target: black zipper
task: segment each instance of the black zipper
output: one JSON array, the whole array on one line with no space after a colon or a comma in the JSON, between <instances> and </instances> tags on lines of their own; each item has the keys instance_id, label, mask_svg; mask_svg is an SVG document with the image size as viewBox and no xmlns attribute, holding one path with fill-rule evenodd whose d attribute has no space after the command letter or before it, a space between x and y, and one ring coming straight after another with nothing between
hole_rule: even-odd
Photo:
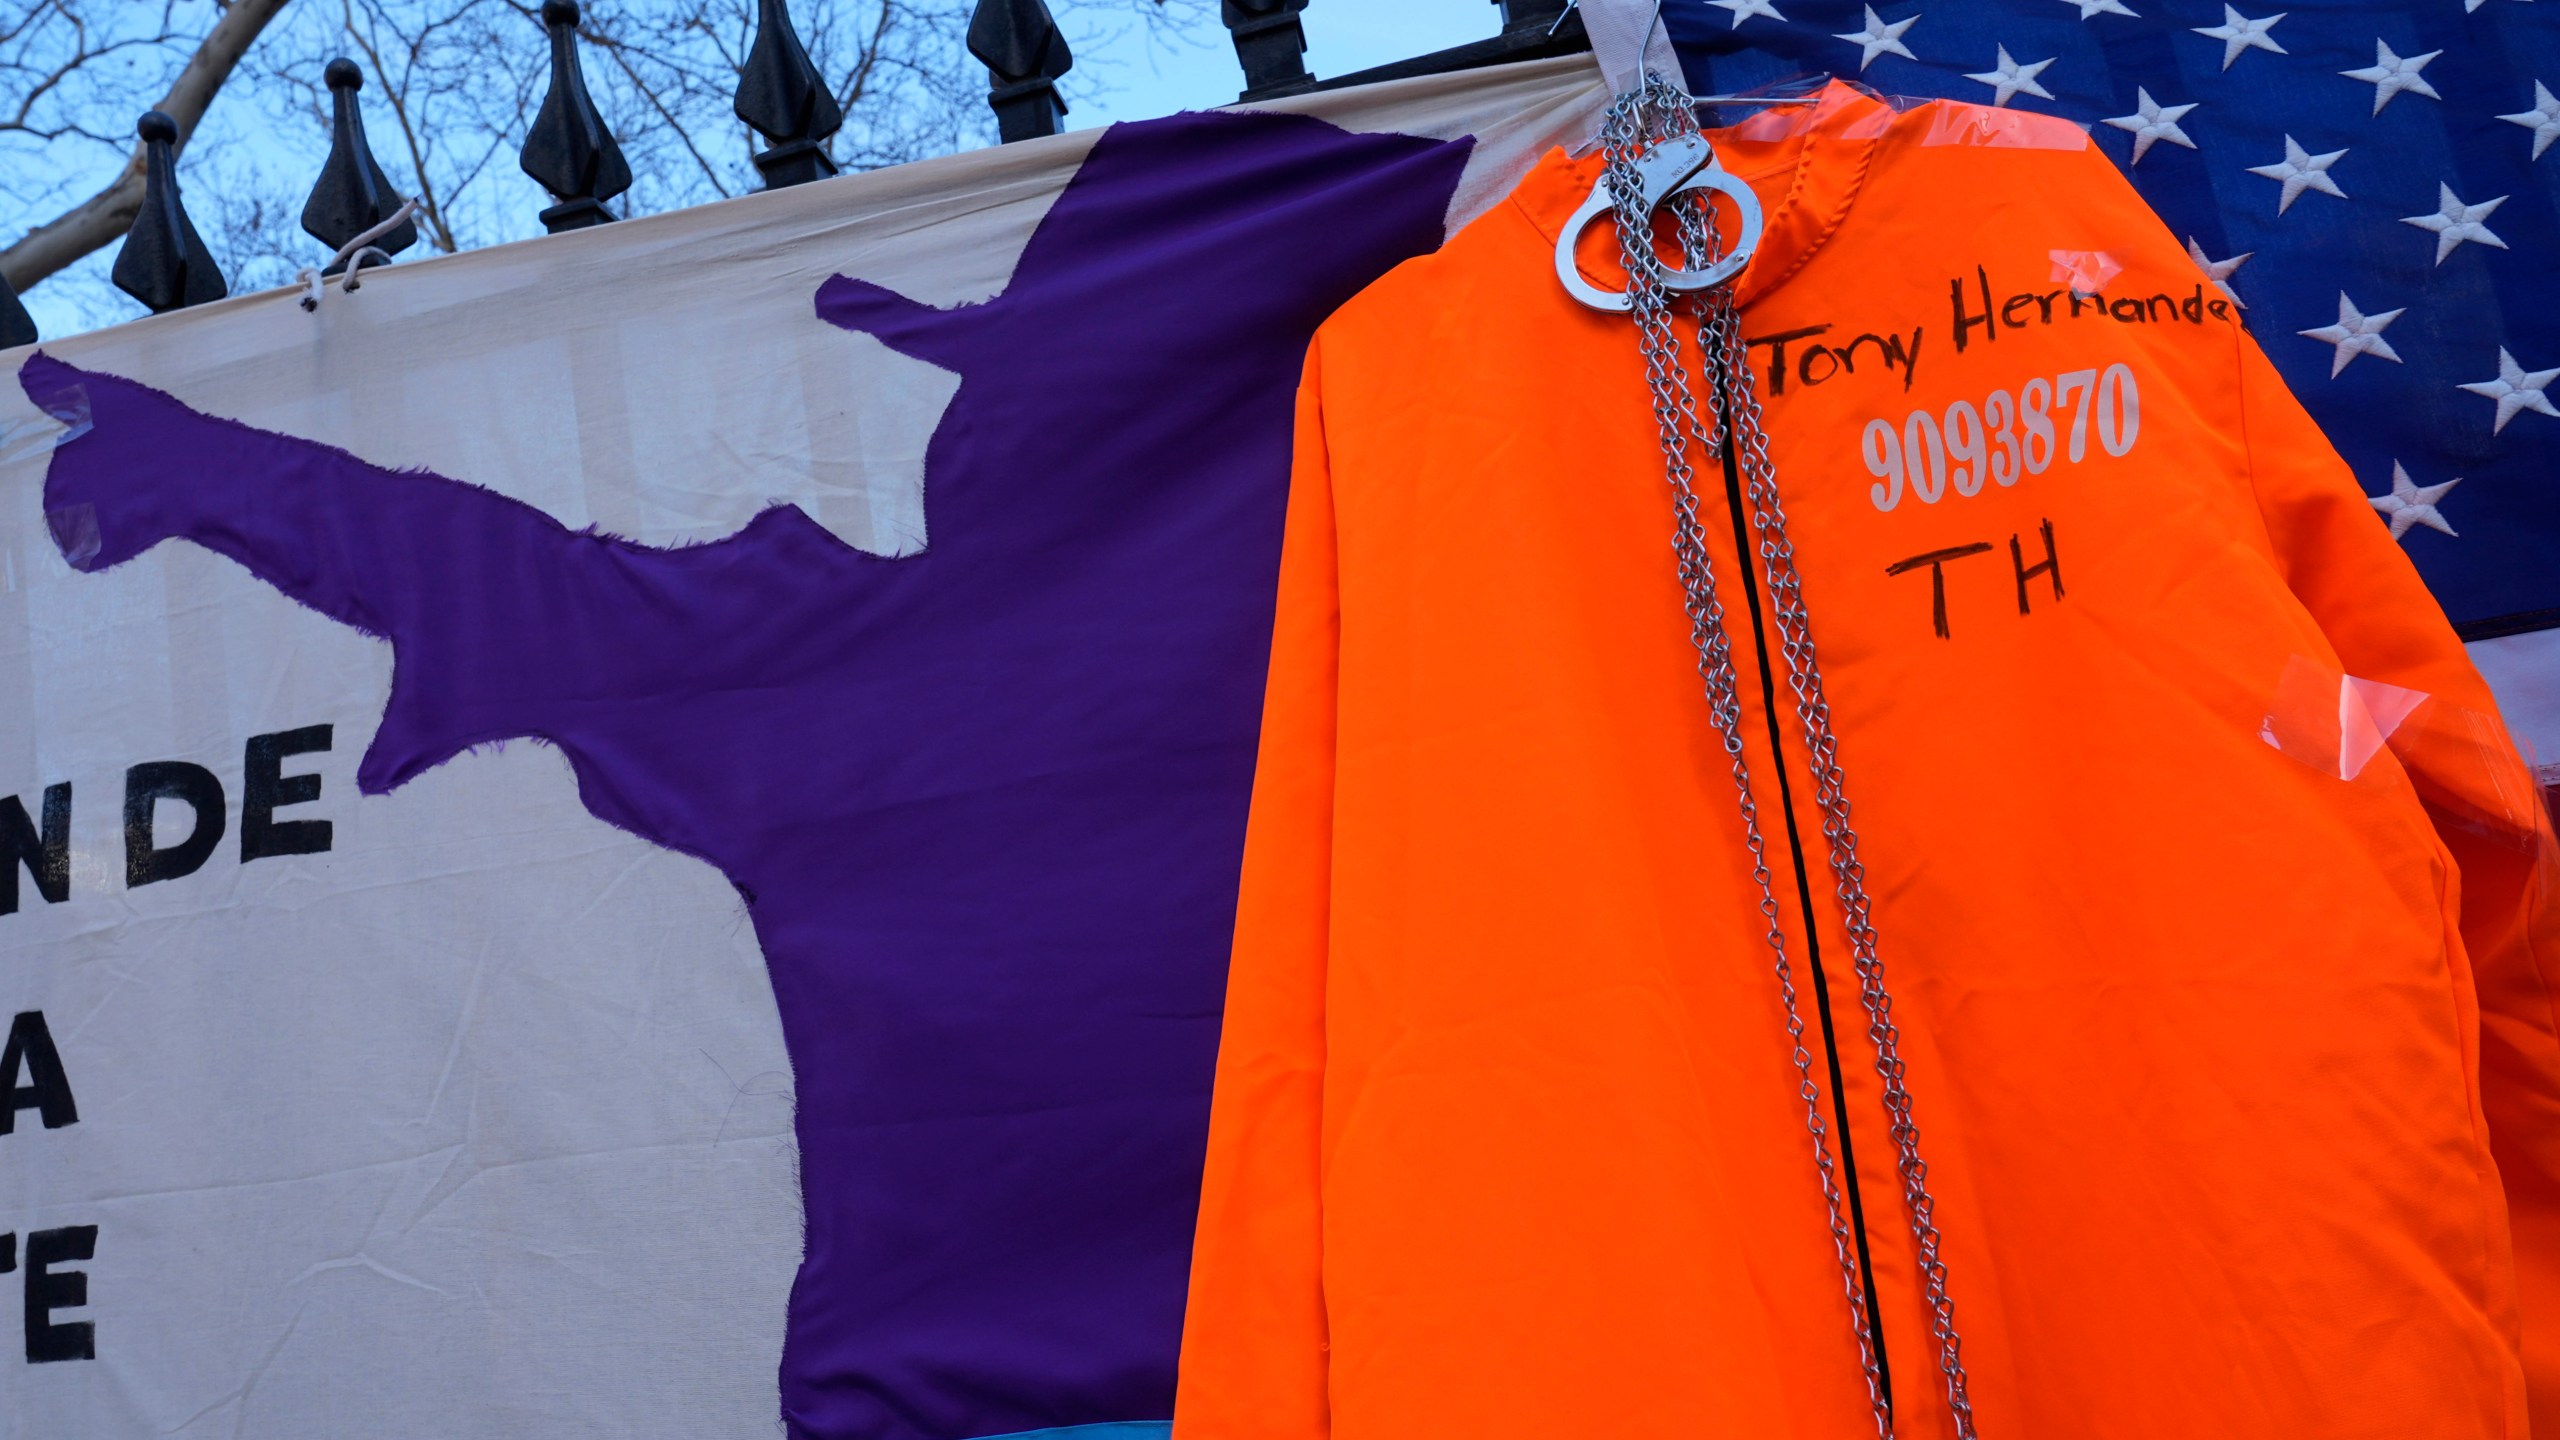
<instances>
[{"instance_id":1,"label":"black zipper","mask_svg":"<svg viewBox=\"0 0 2560 1440\"><path fill-rule=\"evenodd\" d=\"M1793 802L1782 736L1776 680L1766 643L1766 626L1734 444L1729 439L1722 458L1724 482L1734 532L1737 566L1744 586L1763 698L1774 772L1778 782L1787 843L1804 923L1804 946L1832 1099L1841 1177L1849 1210L1878 1381L1888 1420L1892 1410L1890 1374L1845 1097L1839 1048L1822 963L1808 868Z\"/></svg>"}]
</instances>

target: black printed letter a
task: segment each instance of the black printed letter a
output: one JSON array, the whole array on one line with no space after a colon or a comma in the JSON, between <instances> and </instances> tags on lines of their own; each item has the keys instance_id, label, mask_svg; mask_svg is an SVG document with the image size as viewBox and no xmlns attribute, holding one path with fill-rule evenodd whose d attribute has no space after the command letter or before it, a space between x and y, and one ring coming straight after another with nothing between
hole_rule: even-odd
<instances>
[{"instance_id":1,"label":"black printed letter a","mask_svg":"<svg viewBox=\"0 0 2560 1440\"><path fill-rule=\"evenodd\" d=\"M41 1011L28 1011L15 1016L0 1054L0 1136L13 1133L18 1111L36 1109L46 1129L57 1129L76 1123L78 1117L73 1094L57 1050ZM22 1073L28 1083L20 1084Z\"/></svg>"}]
</instances>

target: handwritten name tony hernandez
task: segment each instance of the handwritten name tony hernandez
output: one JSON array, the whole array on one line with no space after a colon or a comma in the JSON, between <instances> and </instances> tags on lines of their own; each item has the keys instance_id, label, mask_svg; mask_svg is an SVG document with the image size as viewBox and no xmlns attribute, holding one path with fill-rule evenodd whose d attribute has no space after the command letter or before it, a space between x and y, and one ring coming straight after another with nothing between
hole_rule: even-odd
<instances>
[{"instance_id":1,"label":"handwritten name tony hernandez","mask_svg":"<svg viewBox=\"0 0 2560 1440\"><path fill-rule=\"evenodd\" d=\"M2223 323L2231 318L2231 301L2196 281L2186 294L2109 295L2068 284L1996 293L1986 267L1977 266L1973 276L1949 280L1950 332L1956 354L1976 344L1995 342L2008 332L2087 322L2104 325ZM1862 373L1898 375L1904 392L1912 387L1927 337L1927 324L1880 331L1863 329L1843 341L1829 338L1849 327L1828 322L1750 338L1743 342L1763 369L1767 395L1783 396L1792 384L1799 392Z\"/></svg>"}]
</instances>

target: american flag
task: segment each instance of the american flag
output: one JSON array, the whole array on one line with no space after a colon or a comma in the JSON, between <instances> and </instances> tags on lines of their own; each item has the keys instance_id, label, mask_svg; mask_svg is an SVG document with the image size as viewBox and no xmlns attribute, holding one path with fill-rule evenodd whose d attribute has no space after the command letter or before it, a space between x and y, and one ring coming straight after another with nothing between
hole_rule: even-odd
<instances>
[{"instance_id":1,"label":"american flag","mask_svg":"<svg viewBox=\"0 0 2560 1440\"><path fill-rule=\"evenodd\" d=\"M1663 13L1697 94L1740 92L1833 73L1890 97L1949 98L2042 111L2083 124L2203 266L2243 304L2249 327L2345 458L2467 639L2560 627L2560 4L2525 0L2325 0L2291 5L2170 0L1664 0Z\"/></svg>"}]
</instances>

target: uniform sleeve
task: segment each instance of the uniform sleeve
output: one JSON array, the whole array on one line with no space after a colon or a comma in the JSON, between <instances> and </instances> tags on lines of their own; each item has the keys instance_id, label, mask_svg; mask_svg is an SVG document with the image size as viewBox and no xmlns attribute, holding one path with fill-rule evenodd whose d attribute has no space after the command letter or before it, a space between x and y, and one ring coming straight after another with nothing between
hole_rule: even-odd
<instances>
[{"instance_id":1,"label":"uniform sleeve","mask_svg":"<svg viewBox=\"0 0 2560 1440\"><path fill-rule=\"evenodd\" d=\"M1311 1440L1329 1434L1319 1152L1326 1048L1325 1025L1339 621L1333 504L1320 401L1319 362L1312 351L1299 394L1296 445L1257 771L1251 806L1183 1343L1174 1435L1180 1440Z\"/></svg>"},{"instance_id":2,"label":"uniform sleeve","mask_svg":"<svg viewBox=\"0 0 2560 1440\"><path fill-rule=\"evenodd\" d=\"M2560 925L2552 904L2553 836L2535 781L2497 716L2496 703L2442 612L2350 473L2253 342L2242 336L2241 389L2253 481L2289 586L2318 620L2348 674L2424 693L2433 700L2393 742L2459 868L2460 926L2479 1003L2481 1100L2507 1201L2520 1291L2529 1401L2540 1430L2560 1426L2560 1023L2553 1005Z\"/></svg>"}]
</instances>

